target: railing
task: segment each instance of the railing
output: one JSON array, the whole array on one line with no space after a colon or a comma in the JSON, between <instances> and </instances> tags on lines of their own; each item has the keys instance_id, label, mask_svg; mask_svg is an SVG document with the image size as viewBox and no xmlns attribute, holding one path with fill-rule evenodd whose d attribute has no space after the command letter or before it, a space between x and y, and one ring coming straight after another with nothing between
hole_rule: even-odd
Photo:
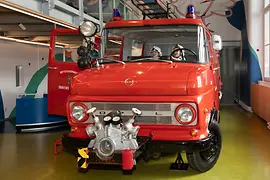
<instances>
[{"instance_id":1,"label":"railing","mask_svg":"<svg viewBox=\"0 0 270 180\"><path fill-rule=\"evenodd\" d=\"M133 8L123 0L108 0L103 3L103 18L105 22L107 22L111 20L113 11L113 8L119 8L121 12L123 19L139 19L140 17L141 16L137 13L136 12L134 8ZM85 13L90 15L97 19L99 18L99 0L91 1L83 0L84 12ZM75 9L79 10L79 0L59 0L62 2L70 6ZM129 14L133 14L131 18Z\"/></svg>"},{"instance_id":2,"label":"railing","mask_svg":"<svg viewBox=\"0 0 270 180\"><path fill-rule=\"evenodd\" d=\"M147 17L151 19L156 18L156 19L161 18L176 18L178 17L175 12L175 6L169 2L164 0L152 0L148 1L140 0L131 0L134 6L135 6L141 11L143 15L143 19L145 19Z\"/></svg>"}]
</instances>

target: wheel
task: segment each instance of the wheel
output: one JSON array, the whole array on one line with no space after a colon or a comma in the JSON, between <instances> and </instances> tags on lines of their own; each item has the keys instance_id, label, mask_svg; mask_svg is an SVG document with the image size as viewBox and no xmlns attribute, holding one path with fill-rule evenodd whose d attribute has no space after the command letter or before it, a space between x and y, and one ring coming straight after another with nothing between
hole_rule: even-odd
<instances>
[{"instance_id":1,"label":"wheel","mask_svg":"<svg viewBox=\"0 0 270 180\"><path fill-rule=\"evenodd\" d=\"M151 158L154 160L159 160L161 157L161 153L159 152L154 152L151 154Z\"/></svg>"},{"instance_id":2,"label":"wheel","mask_svg":"<svg viewBox=\"0 0 270 180\"><path fill-rule=\"evenodd\" d=\"M192 168L200 172L205 172L211 169L216 163L219 157L221 151L222 145L222 141L221 130L219 125L217 121L213 121L210 126L209 129L211 135L212 135L210 147L206 150L198 152L191 153L187 153L187 159L190 166Z\"/></svg>"}]
</instances>

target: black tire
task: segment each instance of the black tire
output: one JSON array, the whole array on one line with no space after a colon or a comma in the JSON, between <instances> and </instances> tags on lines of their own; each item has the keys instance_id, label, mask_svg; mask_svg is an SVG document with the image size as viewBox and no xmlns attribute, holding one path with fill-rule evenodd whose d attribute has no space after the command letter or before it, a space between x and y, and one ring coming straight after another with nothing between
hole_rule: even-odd
<instances>
[{"instance_id":1,"label":"black tire","mask_svg":"<svg viewBox=\"0 0 270 180\"><path fill-rule=\"evenodd\" d=\"M221 130L219 125L217 121L213 121L210 126L209 128L211 136L212 134L212 140L210 148L204 151L191 153L187 153L187 159L190 166L192 168L200 172L204 172L208 171L213 168L213 167L216 163L219 157L221 151L222 145L222 141Z\"/></svg>"}]
</instances>

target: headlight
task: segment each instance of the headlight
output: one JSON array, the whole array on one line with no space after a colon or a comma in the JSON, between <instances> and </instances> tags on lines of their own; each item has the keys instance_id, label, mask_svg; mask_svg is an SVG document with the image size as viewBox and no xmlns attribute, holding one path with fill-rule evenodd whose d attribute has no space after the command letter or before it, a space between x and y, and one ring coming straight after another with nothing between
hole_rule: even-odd
<instances>
[{"instance_id":1,"label":"headlight","mask_svg":"<svg viewBox=\"0 0 270 180\"><path fill-rule=\"evenodd\" d=\"M77 122L85 122L88 118L88 114L86 113L87 111L87 107L82 104L75 104L70 108L72 108L71 111L71 115L73 119Z\"/></svg>"},{"instance_id":2,"label":"headlight","mask_svg":"<svg viewBox=\"0 0 270 180\"><path fill-rule=\"evenodd\" d=\"M196 116L195 110L194 107L188 104L183 104L179 106L178 106L175 112L175 117L180 124L186 124L184 125L190 124L195 120Z\"/></svg>"},{"instance_id":3,"label":"headlight","mask_svg":"<svg viewBox=\"0 0 270 180\"><path fill-rule=\"evenodd\" d=\"M96 34L98 30L97 26L92 22L91 21L87 21L85 22L79 27L80 31L84 36L89 37L90 37Z\"/></svg>"}]
</instances>

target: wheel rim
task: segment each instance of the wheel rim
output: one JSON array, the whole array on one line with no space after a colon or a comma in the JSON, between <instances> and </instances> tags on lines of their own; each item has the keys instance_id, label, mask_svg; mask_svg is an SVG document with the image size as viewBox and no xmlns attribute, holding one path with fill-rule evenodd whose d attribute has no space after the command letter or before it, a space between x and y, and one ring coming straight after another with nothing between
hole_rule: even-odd
<instances>
[{"instance_id":1,"label":"wheel rim","mask_svg":"<svg viewBox=\"0 0 270 180\"><path fill-rule=\"evenodd\" d=\"M220 148L220 144L219 137L215 134L213 132L210 142L210 146L207 150L203 151L200 152L200 156L201 156L203 160L210 162L214 160L217 156Z\"/></svg>"}]
</instances>

